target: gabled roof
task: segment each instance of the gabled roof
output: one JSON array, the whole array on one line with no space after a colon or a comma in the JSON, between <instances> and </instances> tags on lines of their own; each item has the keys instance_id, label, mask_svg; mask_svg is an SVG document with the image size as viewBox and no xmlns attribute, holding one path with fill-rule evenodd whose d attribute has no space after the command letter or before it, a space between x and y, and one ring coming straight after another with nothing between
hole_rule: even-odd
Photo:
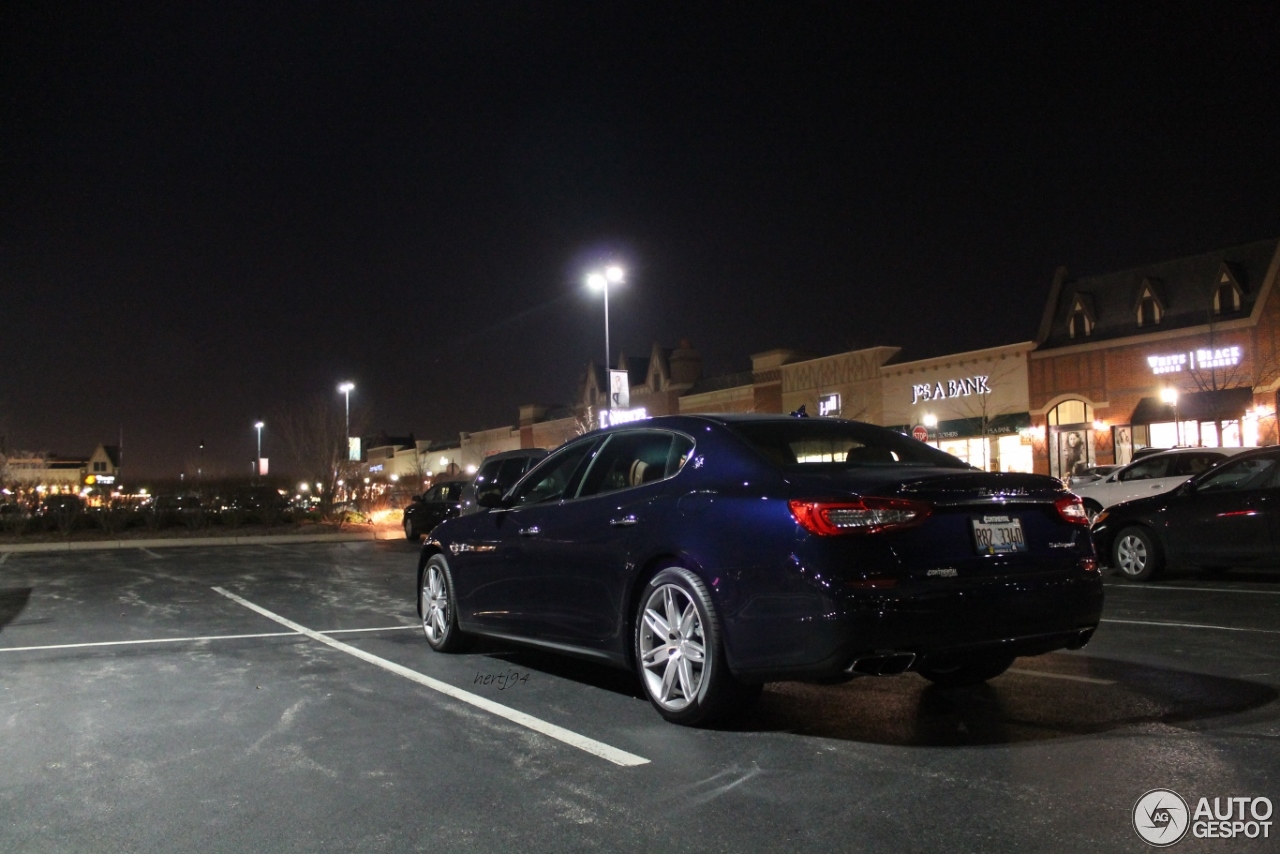
<instances>
[{"instance_id":1,"label":"gabled roof","mask_svg":"<svg viewBox=\"0 0 1280 854\"><path fill-rule=\"evenodd\" d=\"M1057 271L1045 309L1037 342L1040 350L1150 333L1154 327L1139 327L1134 309L1145 285L1150 284L1161 305L1162 318L1158 328L1162 330L1201 325L1216 319L1230 319L1248 316L1262 293L1262 287L1277 256L1280 238L1271 239L1117 272L1076 278L1070 277L1064 267ZM1224 268L1243 291L1240 309L1217 317L1213 316L1213 299ZM1070 337L1067 323L1078 297L1092 314L1093 329L1089 336Z\"/></svg>"}]
</instances>

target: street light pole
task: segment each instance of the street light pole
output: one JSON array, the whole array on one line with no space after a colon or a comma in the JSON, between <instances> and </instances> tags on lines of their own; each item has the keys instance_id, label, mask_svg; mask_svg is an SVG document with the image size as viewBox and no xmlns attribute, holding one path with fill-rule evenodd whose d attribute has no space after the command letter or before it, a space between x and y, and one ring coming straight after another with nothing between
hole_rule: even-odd
<instances>
[{"instance_id":1,"label":"street light pole","mask_svg":"<svg viewBox=\"0 0 1280 854\"><path fill-rule=\"evenodd\" d=\"M614 265L607 266L603 273L593 272L587 276L587 285L594 290L602 290L604 297L605 329L605 337L606 357L604 363L606 374L606 384L609 380L611 350L609 338L609 312L608 303L609 287L610 283L619 284L624 281L624 272L621 267ZM609 396L610 406L612 405L612 400Z\"/></svg>"},{"instance_id":2,"label":"street light pole","mask_svg":"<svg viewBox=\"0 0 1280 854\"><path fill-rule=\"evenodd\" d=\"M1179 446L1183 445L1182 438L1182 432L1178 416L1177 404L1179 395L1177 389L1167 385L1161 392L1161 397L1164 402L1171 405L1173 409L1175 428L1175 444Z\"/></svg>"},{"instance_id":3,"label":"street light pole","mask_svg":"<svg viewBox=\"0 0 1280 854\"><path fill-rule=\"evenodd\" d=\"M257 457L255 463L255 476L260 476L261 469L262 449L262 430L265 425L263 421L257 421L254 426L257 432Z\"/></svg>"},{"instance_id":4,"label":"street light pole","mask_svg":"<svg viewBox=\"0 0 1280 854\"><path fill-rule=\"evenodd\" d=\"M338 390L345 395L345 435L348 445L348 455L350 458L350 393L356 387L353 382L348 381L342 383L338 386Z\"/></svg>"}]
</instances>

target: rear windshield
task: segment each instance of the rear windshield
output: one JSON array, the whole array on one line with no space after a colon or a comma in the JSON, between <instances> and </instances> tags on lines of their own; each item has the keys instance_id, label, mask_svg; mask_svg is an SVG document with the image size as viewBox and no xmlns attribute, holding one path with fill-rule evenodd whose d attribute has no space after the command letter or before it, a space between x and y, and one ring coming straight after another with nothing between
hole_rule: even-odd
<instances>
[{"instance_id":1,"label":"rear windshield","mask_svg":"<svg viewBox=\"0 0 1280 854\"><path fill-rule=\"evenodd\" d=\"M739 422L726 425L768 460L778 466L920 466L970 468L965 462L912 438L877 426L848 422L798 418L793 421L777 422Z\"/></svg>"}]
</instances>

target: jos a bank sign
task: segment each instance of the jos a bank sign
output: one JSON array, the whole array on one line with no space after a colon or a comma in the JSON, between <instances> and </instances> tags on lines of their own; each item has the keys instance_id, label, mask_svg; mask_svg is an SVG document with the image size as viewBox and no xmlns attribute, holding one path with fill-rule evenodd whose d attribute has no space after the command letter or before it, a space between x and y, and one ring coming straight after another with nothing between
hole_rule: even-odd
<instances>
[{"instance_id":1,"label":"jos a bank sign","mask_svg":"<svg viewBox=\"0 0 1280 854\"><path fill-rule=\"evenodd\" d=\"M988 394L992 391L989 385L989 375L978 375L970 377L933 383L914 384L912 388L913 399L911 404L927 401L970 396L974 394Z\"/></svg>"}]
</instances>

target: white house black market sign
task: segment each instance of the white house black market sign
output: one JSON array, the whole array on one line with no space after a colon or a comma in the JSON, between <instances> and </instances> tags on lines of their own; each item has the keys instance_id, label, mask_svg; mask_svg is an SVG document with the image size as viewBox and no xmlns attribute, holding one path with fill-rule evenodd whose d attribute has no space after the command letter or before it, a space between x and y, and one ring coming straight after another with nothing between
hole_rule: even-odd
<instances>
[{"instance_id":1,"label":"white house black market sign","mask_svg":"<svg viewBox=\"0 0 1280 854\"><path fill-rule=\"evenodd\" d=\"M1241 360L1241 348L1236 346L1214 349L1202 348L1179 354L1147 356L1147 361L1152 373L1158 375L1179 372L1186 370L1201 370L1237 366Z\"/></svg>"},{"instance_id":2,"label":"white house black market sign","mask_svg":"<svg viewBox=\"0 0 1280 854\"><path fill-rule=\"evenodd\" d=\"M989 385L989 375L979 375L971 377L951 380L943 382L916 384L912 385L913 405L920 402L963 397L967 397L976 394L989 394L992 390Z\"/></svg>"}]
</instances>

